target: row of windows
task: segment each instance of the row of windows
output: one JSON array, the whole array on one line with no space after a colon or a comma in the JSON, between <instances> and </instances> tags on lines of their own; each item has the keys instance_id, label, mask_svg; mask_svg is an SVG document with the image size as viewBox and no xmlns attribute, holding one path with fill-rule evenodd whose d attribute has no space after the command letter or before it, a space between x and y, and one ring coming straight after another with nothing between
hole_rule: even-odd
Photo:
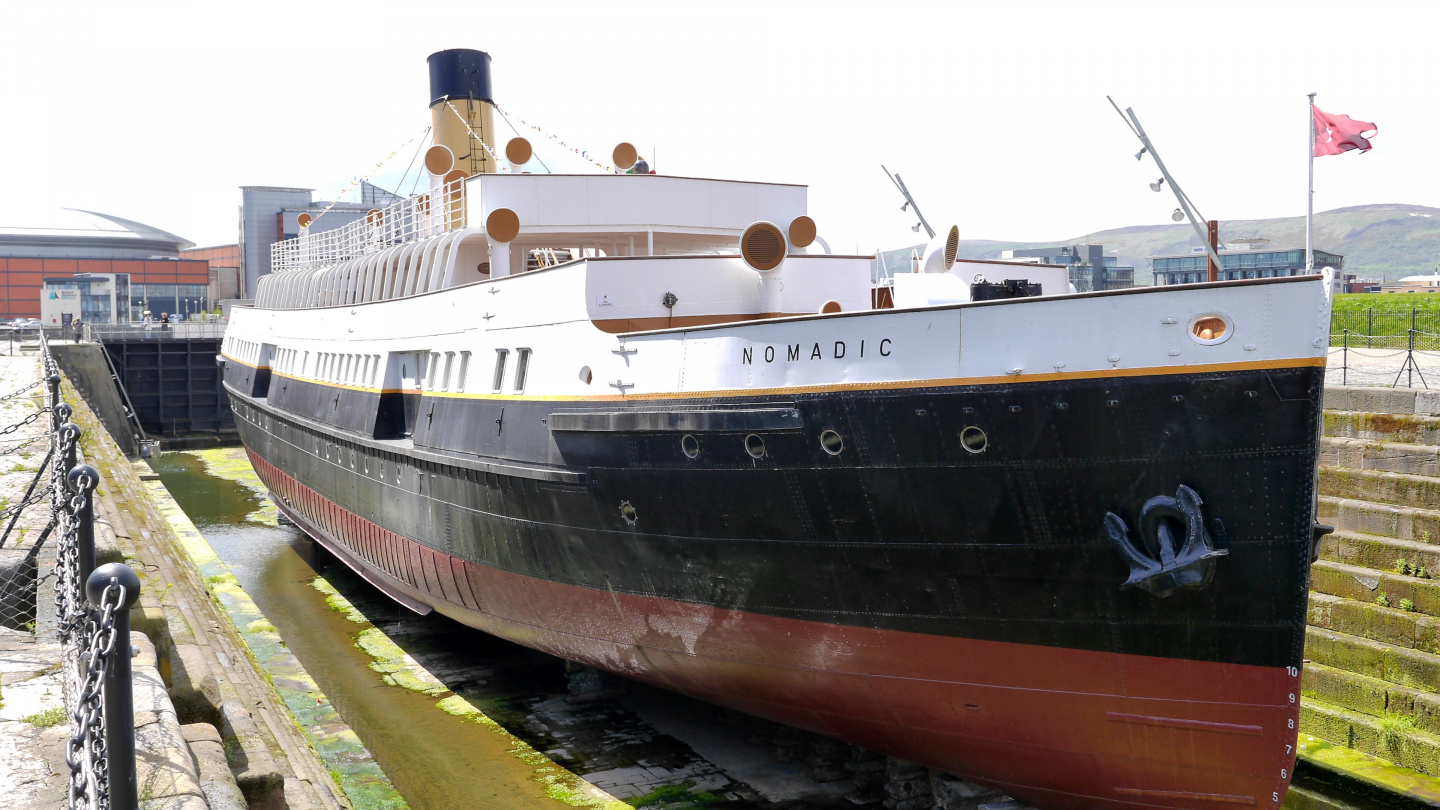
<instances>
[{"instance_id":1,"label":"row of windows","mask_svg":"<svg viewBox=\"0 0 1440 810\"><path fill-rule=\"evenodd\" d=\"M518 393L523 392L526 384L531 353L531 349L522 347L515 350L517 355L513 383L513 392ZM509 350L505 348L497 348L491 388L492 392L499 393L503 391Z\"/></svg>"},{"instance_id":2,"label":"row of windows","mask_svg":"<svg viewBox=\"0 0 1440 810\"><path fill-rule=\"evenodd\" d=\"M241 361L253 366L260 366L259 362L262 348L261 344L233 337L226 337L222 349L224 353Z\"/></svg>"},{"instance_id":3,"label":"row of windows","mask_svg":"<svg viewBox=\"0 0 1440 810\"><path fill-rule=\"evenodd\" d=\"M312 363L312 352L284 348L274 351L273 366L275 372L289 376L315 379L322 382L377 388L383 381L384 355L316 352ZM463 392L468 391L471 351L446 351L420 355L420 367L417 379L424 391ZM516 357L511 389L517 393L525 390L532 351L528 346L514 349ZM260 353L260 345L236 338L226 337L226 353L255 365ZM504 391L510 348L497 348L490 391L498 393Z\"/></svg>"},{"instance_id":4,"label":"row of windows","mask_svg":"<svg viewBox=\"0 0 1440 810\"><path fill-rule=\"evenodd\" d=\"M1257 270L1235 270L1218 273L1219 280L1234 280L1293 276L1304 275L1304 268L1273 270L1269 269ZM1174 284L1203 282L1207 280L1207 272L1203 270L1199 272L1157 272L1155 277L1158 284Z\"/></svg>"},{"instance_id":5,"label":"row of windows","mask_svg":"<svg viewBox=\"0 0 1440 810\"><path fill-rule=\"evenodd\" d=\"M1304 250L1296 250L1254 253L1220 253L1221 266L1226 269L1271 268L1287 268L1304 266ZM1184 257L1165 257L1152 259L1154 272L1166 272L1190 270L1203 270L1207 268L1207 256L1203 254ZM1340 268L1344 257L1316 249L1314 253L1315 266L1325 265Z\"/></svg>"},{"instance_id":6,"label":"row of windows","mask_svg":"<svg viewBox=\"0 0 1440 810\"><path fill-rule=\"evenodd\" d=\"M379 380L381 355L325 352L316 352L316 368L312 376L320 381L348 385L375 388Z\"/></svg>"},{"instance_id":7,"label":"row of windows","mask_svg":"<svg viewBox=\"0 0 1440 810\"><path fill-rule=\"evenodd\" d=\"M307 377L326 382L373 388L381 382L382 366L382 354L359 354L324 352L316 352L312 369L311 362L311 352L292 349L281 349L276 352L275 370L279 373L294 377Z\"/></svg>"},{"instance_id":8,"label":"row of windows","mask_svg":"<svg viewBox=\"0 0 1440 810\"><path fill-rule=\"evenodd\" d=\"M471 353L467 351L458 352L458 366L457 363L457 352L431 352L422 375L424 389L428 391L452 391L461 392L465 390L468 375Z\"/></svg>"}]
</instances>

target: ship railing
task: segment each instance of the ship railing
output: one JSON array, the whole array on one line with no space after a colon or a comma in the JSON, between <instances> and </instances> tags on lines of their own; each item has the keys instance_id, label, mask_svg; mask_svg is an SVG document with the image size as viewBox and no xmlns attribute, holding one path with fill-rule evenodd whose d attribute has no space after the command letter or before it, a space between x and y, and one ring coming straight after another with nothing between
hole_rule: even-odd
<instances>
[{"instance_id":1,"label":"ship railing","mask_svg":"<svg viewBox=\"0 0 1440 810\"><path fill-rule=\"evenodd\" d=\"M461 177L436 186L429 190L395 202L383 208L371 209L364 217L332 229L318 231L314 230L324 219L323 213L297 237L271 245L271 273L320 269L396 246L465 227L465 178Z\"/></svg>"}]
</instances>

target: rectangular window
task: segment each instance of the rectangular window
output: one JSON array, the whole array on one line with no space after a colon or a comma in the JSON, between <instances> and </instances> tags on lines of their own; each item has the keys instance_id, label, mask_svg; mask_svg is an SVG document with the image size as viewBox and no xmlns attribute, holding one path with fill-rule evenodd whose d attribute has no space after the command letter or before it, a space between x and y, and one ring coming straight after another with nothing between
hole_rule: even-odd
<instances>
[{"instance_id":1,"label":"rectangular window","mask_svg":"<svg viewBox=\"0 0 1440 810\"><path fill-rule=\"evenodd\" d=\"M371 377L371 387L373 388L378 387L379 383L380 364L381 358L380 354L374 356L375 361Z\"/></svg>"},{"instance_id":2,"label":"rectangular window","mask_svg":"<svg viewBox=\"0 0 1440 810\"><path fill-rule=\"evenodd\" d=\"M514 390L517 392L522 392L525 386L528 369L528 364L531 353L531 348L517 348L517 361L514 384Z\"/></svg>"},{"instance_id":3,"label":"rectangular window","mask_svg":"<svg viewBox=\"0 0 1440 810\"><path fill-rule=\"evenodd\" d=\"M496 358L493 378L492 383L492 391L499 393L502 389L506 362L508 355L508 349L498 348L496 351Z\"/></svg>"},{"instance_id":4,"label":"rectangular window","mask_svg":"<svg viewBox=\"0 0 1440 810\"><path fill-rule=\"evenodd\" d=\"M449 391L454 362L455 352L447 352L445 355L445 362L441 385L441 390L445 391Z\"/></svg>"},{"instance_id":5,"label":"rectangular window","mask_svg":"<svg viewBox=\"0 0 1440 810\"><path fill-rule=\"evenodd\" d=\"M460 363L457 376L456 387L457 391L466 391L466 380L468 372L468 366L471 353L466 351L460 353Z\"/></svg>"}]
</instances>

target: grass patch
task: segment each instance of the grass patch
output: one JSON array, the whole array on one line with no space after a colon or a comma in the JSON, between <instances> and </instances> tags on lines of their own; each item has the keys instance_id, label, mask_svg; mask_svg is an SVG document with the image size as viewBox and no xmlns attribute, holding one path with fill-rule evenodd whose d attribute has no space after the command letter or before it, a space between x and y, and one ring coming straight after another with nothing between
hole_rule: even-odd
<instances>
[{"instance_id":1,"label":"grass patch","mask_svg":"<svg viewBox=\"0 0 1440 810\"><path fill-rule=\"evenodd\" d=\"M368 668L382 675L382 679L388 684L433 696L439 696L450 691L446 686L433 680L415 664L407 661L404 651L378 628L368 627L356 636L355 645L373 659Z\"/></svg>"},{"instance_id":2,"label":"grass patch","mask_svg":"<svg viewBox=\"0 0 1440 810\"><path fill-rule=\"evenodd\" d=\"M1414 294L1353 294L1337 294L1334 299L1332 312L1336 314L1352 315L1356 314L1365 315L1372 309L1375 313L1398 314L1409 315L1413 306L1419 315L1431 314L1440 316L1440 295Z\"/></svg>"},{"instance_id":3,"label":"grass patch","mask_svg":"<svg viewBox=\"0 0 1440 810\"><path fill-rule=\"evenodd\" d=\"M66 714L63 707L55 707L36 714L27 716L20 719L25 722L39 728L46 728L54 726L66 721Z\"/></svg>"},{"instance_id":4,"label":"grass patch","mask_svg":"<svg viewBox=\"0 0 1440 810\"><path fill-rule=\"evenodd\" d=\"M344 616L347 620L359 624L368 623L368 618L348 601L337 589L321 576L317 576L311 582L311 586L325 596L327 606L334 612Z\"/></svg>"},{"instance_id":5,"label":"grass patch","mask_svg":"<svg viewBox=\"0 0 1440 810\"><path fill-rule=\"evenodd\" d=\"M1399 747L1401 740L1416 728L1416 723L1413 716L1396 714L1387 712L1378 722L1380 741L1382 746L1388 751L1396 751Z\"/></svg>"},{"instance_id":6,"label":"grass patch","mask_svg":"<svg viewBox=\"0 0 1440 810\"><path fill-rule=\"evenodd\" d=\"M272 623L265 619L261 619L250 622L247 626L247 631L251 633L278 633L278 630Z\"/></svg>"}]
</instances>

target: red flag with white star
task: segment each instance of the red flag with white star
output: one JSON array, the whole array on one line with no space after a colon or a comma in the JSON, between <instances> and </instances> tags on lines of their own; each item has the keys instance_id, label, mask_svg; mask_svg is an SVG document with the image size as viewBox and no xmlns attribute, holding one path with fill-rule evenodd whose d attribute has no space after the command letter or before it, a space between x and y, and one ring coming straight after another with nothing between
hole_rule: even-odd
<instances>
[{"instance_id":1,"label":"red flag with white star","mask_svg":"<svg viewBox=\"0 0 1440 810\"><path fill-rule=\"evenodd\" d=\"M1314 156L1337 155L1350 150L1369 151L1372 147L1368 139L1362 133L1369 133L1370 138L1379 132L1375 124L1351 119L1348 115L1328 114L1312 104L1315 131Z\"/></svg>"}]
</instances>

